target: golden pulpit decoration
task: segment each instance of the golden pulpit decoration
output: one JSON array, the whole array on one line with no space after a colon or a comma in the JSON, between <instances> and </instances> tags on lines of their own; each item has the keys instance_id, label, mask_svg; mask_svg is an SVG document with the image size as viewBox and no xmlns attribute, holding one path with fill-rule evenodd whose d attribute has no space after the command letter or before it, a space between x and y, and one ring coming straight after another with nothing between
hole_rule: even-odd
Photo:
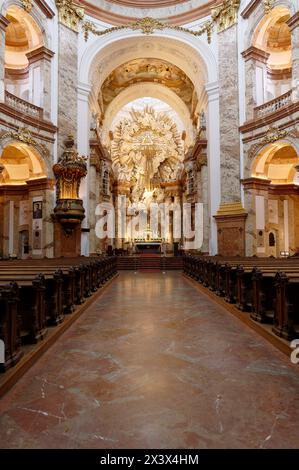
<instances>
[{"instance_id":1,"label":"golden pulpit decoration","mask_svg":"<svg viewBox=\"0 0 299 470\"><path fill-rule=\"evenodd\" d=\"M84 212L83 202L79 197L79 191L81 179L85 177L87 173L87 169L86 158L79 155L75 147L73 136L69 136L65 143L65 150L62 155L57 164L53 165L53 171L56 178L57 195L56 200L56 206L54 210L54 218L59 221L63 227L66 234L71 234L76 225L80 223L83 220L85 211Z\"/></svg>"}]
</instances>

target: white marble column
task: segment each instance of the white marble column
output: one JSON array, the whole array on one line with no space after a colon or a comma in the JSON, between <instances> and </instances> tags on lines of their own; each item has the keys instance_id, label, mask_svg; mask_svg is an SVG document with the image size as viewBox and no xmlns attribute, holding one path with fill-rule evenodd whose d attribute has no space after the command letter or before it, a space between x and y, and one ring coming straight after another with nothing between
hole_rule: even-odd
<instances>
[{"instance_id":1,"label":"white marble column","mask_svg":"<svg viewBox=\"0 0 299 470\"><path fill-rule=\"evenodd\" d=\"M91 89L89 85L80 83L77 87L78 92L77 95L77 108L78 112L77 121L78 125L77 132L77 144L79 155L89 156L90 152L89 144L90 128L89 94ZM88 161L88 172L86 177L81 182L79 195L82 200L85 211L85 217L82 222L82 228L86 230L90 229L89 222L89 218L90 210L89 205L90 177L91 179L89 160ZM89 232L83 230L81 237L81 254L87 256L88 256L90 251L89 244Z\"/></svg>"},{"instance_id":2,"label":"white marble column","mask_svg":"<svg viewBox=\"0 0 299 470\"><path fill-rule=\"evenodd\" d=\"M216 214L220 203L220 133L219 126L220 128L219 117L219 89L218 82L215 82L206 84L206 89L208 97L207 129L208 151L208 184L209 206L210 238L209 236L209 252L212 256L217 253L217 226L213 216Z\"/></svg>"},{"instance_id":3,"label":"white marble column","mask_svg":"<svg viewBox=\"0 0 299 470\"><path fill-rule=\"evenodd\" d=\"M95 212L97 204L99 201L99 182L97 176L97 169L95 164L91 164L89 168L89 215L88 220L90 232L89 233L89 252L95 254L97 247L95 229L96 221L96 217Z\"/></svg>"},{"instance_id":4,"label":"white marble column","mask_svg":"<svg viewBox=\"0 0 299 470\"><path fill-rule=\"evenodd\" d=\"M208 168L206 164L201 167L201 194L203 206L203 224L204 222L203 231L203 244L201 250L204 252L209 252L209 229L210 225L209 216L209 199L208 176Z\"/></svg>"},{"instance_id":5,"label":"white marble column","mask_svg":"<svg viewBox=\"0 0 299 470\"><path fill-rule=\"evenodd\" d=\"M265 100L265 93L267 73L266 68L266 64L269 54L253 46L241 53L245 61L245 103L246 121L254 119L254 108L262 104Z\"/></svg>"},{"instance_id":6,"label":"white marble column","mask_svg":"<svg viewBox=\"0 0 299 470\"><path fill-rule=\"evenodd\" d=\"M8 26L9 22L4 16L0 14L0 102L4 102L5 98L5 85L4 81L5 75L5 35L6 27Z\"/></svg>"},{"instance_id":7,"label":"white marble column","mask_svg":"<svg viewBox=\"0 0 299 470\"><path fill-rule=\"evenodd\" d=\"M54 53L43 46L35 50L26 54L30 65L30 97L32 102L43 109L44 113L43 118L49 121L51 120L51 61L54 55Z\"/></svg>"},{"instance_id":8,"label":"white marble column","mask_svg":"<svg viewBox=\"0 0 299 470\"><path fill-rule=\"evenodd\" d=\"M292 59L292 77L293 87L292 85L293 91L293 101L299 101L299 10L287 21L287 23L291 30L291 37Z\"/></svg>"}]
</instances>

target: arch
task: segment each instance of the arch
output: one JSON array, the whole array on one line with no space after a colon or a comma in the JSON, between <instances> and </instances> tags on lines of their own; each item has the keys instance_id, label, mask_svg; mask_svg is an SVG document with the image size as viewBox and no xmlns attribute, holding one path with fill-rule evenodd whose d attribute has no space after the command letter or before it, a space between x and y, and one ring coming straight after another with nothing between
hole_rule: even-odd
<instances>
[{"instance_id":1,"label":"arch","mask_svg":"<svg viewBox=\"0 0 299 470\"><path fill-rule=\"evenodd\" d=\"M0 11L3 16L6 16L7 10L11 7L16 7L20 9L22 13L22 15L26 17L30 17L32 21L34 21L36 25L39 29L42 35L43 39L43 43L47 48L51 49L51 45L50 43L51 39L51 35L50 35L48 30L46 18L41 14L41 10L38 8L33 8L29 14L25 11L21 1L19 0L5 0L1 7Z\"/></svg>"},{"instance_id":2,"label":"arch","mask_svg":"<svg viewBox=\"0 0 299 470\"><path fill-rule=\"evenodd\" d=\"M245 40L244 49L249 48L252 44L254 34L257 29L259 25L262 21L267 21L269 14L265 16L264 8L261 2L250 17L248 19L248 24L245 36ZM290 0L277 0L274 4L274 8L280 7L288 9L290 16L294 15L296 12L296 6L294 1Z\"/></svg>"},{"instance_id":3,"label":"arch","mask_svg":"<svg viewBox=\"0 0 299 470\"><path fill-rule=\"evenodd\" d=\"M291 33L289 28L286 23L286 21L290 16L290 10L285 6L276 6L269 14L263 17L256 27L252 35L251 44L252 45L269 53L269 57L267 63L269 67L282 69L291 67L292 63L291 52Z\"/></svg>"},{"instance_id":4,"label":"arch","mask_svg":"<svg viewBox=\"0 0 299 470\"><path fill-rule=\"evenodd\" d=\"M269 235L268 239L269 237L268 244L269 242L269 247L275 247L276 245L276 241L275 234L271 231L270 230Z\"/></svg>"},{"instance_id":5,"label":"arch","mask_svg":"<svg viewBox=\"0 0 299 470\"><path fill-rule=\"evenodd\" d=\"M17 141L13 140L4 147L1 153L0 161L1 169L0 184L13 184L15 185L26 184L27 181L44 178L48 176L47 167L41 155L33 146Z\"/></svg>"},{"instance_id":6,"label":"arch","mask_svg":"<svg viewBox=\"0 0 299 470\"><path fill-rule=\"evenodd\" d=\"M27 53L44 45L44 41L43 34L40 28L33 18L26 12L18 6L12 5L7 8L6 13L6 17L10 22L6 30L5 62L5 66L11 69L23 69L29 66L29 62L27 57Z\"/></svg>"},{"instance_id":7,"label":"arch","mask_svg":"<svg viewBox=\"0 0 299 470\"><path fill-rule=\"evenodd\" d=\"M252 163L251 176L257 178L266 179L270 181L274 184L284 184L293 183L296 173L295 165L299 163L298 151L289 143L284 141L278 141L263 148L259 153Z\"/></svg>"},{"instance_id":8,"label":"arch","mask_svg":"<svg viewBox=\"0 0 299 470\"><path fill-rule=\"evenodd\" d=\"M92 44L85 49L81 57L79 65L79 81L84 84L92 84L94 72L97 76L97 89L99 90L101 85L107 76L119 65L133 59L149 56L162 59L167 60L182 69L191 80L197 88L201 88L204 82L215 82L218 80L217 71L217 62L210 46L206 45L200 38L194 37L186 33L179 32L168 30L156 32L149 37L135 31L117 31L102 37L96 38Z\"/></svg>"},{"instance_id":9,"label":"arch","mask_svg":"<svg viewBox=\"0 0 299 470\"><path fill-rule=\"evenodd\" d=\"M185 127L187 137L186 141L192 141L193 135L193 129L189 111L186 105L181 98L178 97L177 94L165 86L158 83L147 83L145 84L141 83L132 85L123 91L111 102L107 108L103 125L102 138L104 142L107 138L113 120L119 111L127 104L139 98L146 97L157 98L166 103L173 109L175 110Z\"/></svg>"}]
</instances>

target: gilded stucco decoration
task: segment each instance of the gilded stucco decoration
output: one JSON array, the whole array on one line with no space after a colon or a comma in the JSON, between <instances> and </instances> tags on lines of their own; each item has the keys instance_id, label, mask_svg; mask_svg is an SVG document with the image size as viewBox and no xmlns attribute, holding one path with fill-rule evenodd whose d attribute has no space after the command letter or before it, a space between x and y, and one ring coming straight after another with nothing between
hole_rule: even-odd
<instances>
[{"instance_id":1,"label":"gilded stucco decoration","mask_svg":"<svg viewBox=\"0 0 299 470\"><path fill-rule=\"evenodd\" d=\"M261 144L265 145L266 144L275 142L286 137L289 133L289 131L285 130L281 130L275 127L270 127L267 132L266 134L261 141Z\"/></svg>"},{"instance_id":2,"label":"gilded stucco decoration","mask_svg":"<svg viewBox=\"0 0 299 470\"><path fill-rule=\"evenodd\" d=\"M33 138L31 133L29 129L25 127L23 128L19 128L18 131L11 131L3 132L0 136L0 140L7 139L5 138L10 138L35 147L39 150L41 150L41 152L44 156L48 157L49 156L49 152L46 146L42 144L41 144Z\"/></svg>"},{"instance_id":3,"label":"gilded stucco decoration","mask_svg":"<svg viewBox=\"0 0 299 470\"><path fill-rule=\"evenodd\" d=\"M59 21L64 25L76 32L78 32L80 23L84 18L84 9L80 6L71 0L56 0L56 5L58 9L59 13Z\"/></svg>"},{"instance_id":4,"label":"gilded stucco decoration","mask_svg":"<svg viewBox=\"0 0 299 470\"><path fill-rule=\"evenodd\" d=\"M86 176L87 170L86 157L80 156L79 155L75 146L73 137L69 136L65 143L65 150L57 162L53 167L53 171L57 180L57 199L79 199L79 188L81 179Z\"/></svg>"},{"instance_id":5,"label":"gilded stucco decoration","mask_svg":"<svg viewBox=\"0 0 299 470\"><path fill-rule=\"evenodd\" d=\"M184 102L191 112L196 106L197 102L197 98L193 83L191 81L182 70L166 61L157 59L148 58L144 59L136 59L120 66L111 73L104 82L101 89L101 94L100 98L102 103L104 111L118 94L131 85L135 83L152 82L161 84L166 86L178 95Z\"/></svg>"},{"instance_id":6,"label":"gilded stucco decoration","mask_svg":"<svg viewBox=\"0 0 299 470\"><path fill-rule=\"evenodd\" d=\"M118 181L127 182L131 183L133 187L132 195L134 200L140 200L148 195L151 195L154 190L158 188L162 182L176 181L179 177L183 169L183 165L184 151L182 141L176 125L168 115L162 112L158 113L151 107L147 107L139 111L133 109L130 113L130 117L123 120L118 124L113 134L113 139L111 143L111 148L112 166L116 177Z\"/></svg>"},{"instance_id":7,"label":"gilded stucco decoration","mask_svg":"<svg viewBox=\"0 0 299 470\"><path fill-rule=\"evenodd\" d=\"M213 21L206 21L200 28L196 30L192 30L187 28L175 25L170 24L166 22L149 17L145 17L134 22L105 29L101 30L98 29L95 24L90 21L85 21L82 26L84 33L85 41L87 41L90 33L98 36L102 36L111 33L121 30L129 29L134 30L138 30L145 34L149 35L154 33L155 31L169 29L190 34L194 36L200 36L207 33L207 39L210 44L213 25Z\"/></svg>"},{"instance_id":8,"label":"gilded stucco decoration","mask_svg":"<svg viewBox=\"0 0 299 470\"><path fill-rule=\"evenodd\" d=\"M296 138L299 137L299 132L294 128L281 130L277 128L272 126L268 130L262 139L258 141L258 142L251 146L248 152L248 157L250 160L256 157L257 153L261 150L263 146L276 142L281 139L288 137L292 137Z\"/></svg>"},{"instance_id":9,"label":"gilded stucco decoration","mask_svg":"<svg viewBox=\"0 0 299 470\"><path fill-rule=\"evenodd\" d=\"M24 9L27 13L30 13L32 11L33 5L33 0L21 0L22 5Z\"/></svg>"},{"instance_id":10,"label":"gilded stucco decoration","mask_svg":"<svg viewBox=\"0 0 299 470\"><path fill-rule=\"evenodd\" d=\"M151 17L145 17L137 20L137 21L122 25L116 26L101 30L97 28L95 24L90 21L85 21L82 25L85 39L87 42L90 33L98 36L102 36L114 32L121 30L128 29L141 31L144 34L152 34L156 31L168 29L190 34L196 37L206 34L208 42L211 43L211 37L214 26L217 25L218 33L230 27L237 22L238 12L240 5L240 0L224 0L221 4L211 10L211 20L206 21L197 30L171 24L163 20L156 19Z\"/></svg>"},{"instance_id":11,"label":"gilded stucco decoration","mask_svg":"<svg viewBox=\"0 0 299 470\"><path fill-rule=\"evenodd\" d=\"M237 23L238 12L240 5L240 0L226 0L211 10L211 14L213 22L217 24L217 28L218 32L222 32Z\"/></svg>"},{"instance_id":12,"label":"gilded stucco decoration","mask_svg":"<svg viewBox=\"0 0 299 470\"><path fill-rule=\"evenodd\" d=\"M263 0L263 2L264 10L265 14L268 14L274 7L275 0Z\"/></svg>"},{"instance_id":13,"label":"gilded stucco decoration","mask_svg":"<svg viewBox=\"0 0 299 470\"><path fill-rule=\"evenodd\" d=\"M80 156L77 151L73 137L71 134L65 141L65 149L58 161L53 167L53 171L56 178L56 186L57 190L56 195L56 206L54 209L54 219L60 222L66 235L69 236L73 231L81 222L85 216L85 212L82 201L79 196L79 192L81 180L87 175L87 168L86 157Z\"/></svg>"}]
</instances>

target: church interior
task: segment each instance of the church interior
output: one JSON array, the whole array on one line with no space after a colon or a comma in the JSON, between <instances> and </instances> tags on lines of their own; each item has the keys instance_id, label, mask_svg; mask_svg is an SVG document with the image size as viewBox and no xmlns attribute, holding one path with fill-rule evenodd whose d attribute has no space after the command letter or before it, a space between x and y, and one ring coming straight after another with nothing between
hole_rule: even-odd
<instances>
[{"instance_id":1,"label":"church interior","mask_svg":"<svg viewBox=\"0 0 299 470\"><path fill-rule=\"evenodd\" d=\"M299 280L299 0L16 0L0 0L0 449L299 449L299 302L298 298Z\"/></svg>"}]
</instances>

